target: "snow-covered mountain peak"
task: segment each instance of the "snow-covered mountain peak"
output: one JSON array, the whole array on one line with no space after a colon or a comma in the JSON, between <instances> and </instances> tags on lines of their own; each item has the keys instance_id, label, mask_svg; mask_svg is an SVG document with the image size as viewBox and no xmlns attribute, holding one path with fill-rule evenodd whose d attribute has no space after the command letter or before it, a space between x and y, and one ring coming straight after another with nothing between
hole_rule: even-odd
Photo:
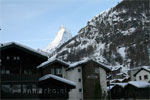
<instances>
[{"instance_id":1,"label":"snow-covered mountain peak","mask_svg":"<svg viewBox=\"0 0 150 100\"><path fill-rule=\"evenodd\" d=\"M138 66L142 66L149 65L150 58L146 55L149 55L148 51L150 47L150 44L149 44L145 41L145 37L148 31L148 27L150 26L150 19L149 15L150 11L150 5L149 7L150 1L148 0L123 0L114 7L95 16L90 20L88 21L86 26L81 29L76 36L71 39L63 45L56 50L55 54L54 54L50 56L56 55L56 58L59 58L66 61L75 62L82 60L82 58L94 58L96 61L103 62L109 65L114 67L121 66L123 67L122 70Z\"/></svg>"},{"instance_id":2,"label":"snow-covered mountain peak","mask_svg":"<svg viewBox=\"0 0 150 100\"><path fill-rule=\"evenodd\" d=\"M71 37L72 39L72 34L62 25L61 25L58 32L57 32L56 36L52 42L48 44L45 50L47 52L51 52L55 50L56 48L60 47L63 43L67 42Z\"/></svg>"}]
</instances>

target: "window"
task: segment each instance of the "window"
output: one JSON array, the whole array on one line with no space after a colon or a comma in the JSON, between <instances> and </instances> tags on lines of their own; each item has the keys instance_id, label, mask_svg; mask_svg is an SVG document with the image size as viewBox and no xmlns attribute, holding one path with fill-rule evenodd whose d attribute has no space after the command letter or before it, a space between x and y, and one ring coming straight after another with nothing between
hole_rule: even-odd
<instances>
[{"instance_id":1,"label":"window","mask_svg":"<svg viewBox=\"0 0 150 100\"><path fill-rule=\"evenodd\" d=\"M148 79L148 75L144 75L144 79Z\"/></svg>"},{"instance_id":2,"label":"window","mask_svg":"<svg viewBox=\"0 0 150 100\"><path fill-rule=\"evenodd\" d=\"M62 69L56 69L56 74L62 74Z\"/></svg>"},{"instance_id":3,"label":"window","mask_svg":"<svg viewBox=\"0 0 150 100\"><path fill-rule=\"evenodd\" d=\"M82 89L80 87L79 92L82 92Z\"/></svg>"},{"instance_id":4,"label":"window","mask_svg":"<svg viewBox=\"0 0 150 100\"><path fill-rule=\"evenodd\" d=\"M18 55L16 59L19 60L20 60L20 57Z\"/></svg>"},{"instance_id":5,"label":"window","mask_svg":"<svg viewBox=\"0 0 150 100\"><path fill-rule=\"evenodd\" d=\"M8 55L6 59L9 60L10 58Z\"/></svg>"},{"instance_id":6,"label":"window","mask_svg":"<svg viewBox=\"0 0 150 100\"><path fill-rule=\"evenodd\" d=\"M21 93L21 85L12 85L12 92L15 93Z\"/></svg>"},{"instance_id":7,"label":"window","mask_svg":"<svg viewBox=\"0 0 150 100\"><path fill-rule=\"evenodd\" d=\"M142 79L140 75L139 78L140 81Z\"/></svg>"},{"instance_id":8,"label":"window","mask_svg":"<svg viewBox=\"0 0 150 100\"><path fill-rule=\"evenodd\" d=\"M95 68L95 73L99 73L99 68Z\"/></svg>"},{"instance_id":9,"label":"window","mask_svg":"<svg viewBox=\"0 0 150 100\"><path fill-rule=\"evenodd\" d=\"M54 69L50 69L50 74L54 74Z\"/></svg>"},{"instance_id":10,"label":"window","mask_svg":"<svg viewBox=\"0 0 150 100\"><path fill-rule=\"evenodd\" d=\"M10 74L10 71L8 70L6 70L6 74Z\"/></svg>"},{"instance_id":11,"label":"window","mask_svg":"<svg viewBox=\"0 0 150 100\"><path fill-rule=\"evenodd\" d=\"M3 69L1 69L1 74L5 74L5 70Z\"/></svg>"},{"instance_id":12,"label":"window","mask_svg":"<svg viewBox=\"0 0 150 100\"><path fill-rule=\"evenodd\" d=\"M12 58L15 60L18 58L15 56Z\"/></svg>"},{"instance_id":13,"label":"window","mask_svg":"<svg viewBox=\"0 0 150 100\"><path fill-rule=\"evenodd\" d=\"M81 82L81 79L79 77L78 82Z\"/></svg>"},{"instance_id":14,"label":"window","mask_svg":"<svg viewBox=\"0 0 150 100\"><path fill-rule=\"evenodd\" d=\"M30 70L24 70L24 75L31 75L32 73L32 71Z\"/></svg>"},{"instance_id":15,"label":"window","mask_svg":"<svg viewBox=\"0 0 150 100\"><path fill-rule=\"evenodd\" d=\"M78 69L78 72L81 72L81 69Z\"/></svg>"},{"instance_id":16,"label":"window","mask_svg":"<svg viewBox=\"0 0 150 100\"><path fill-rule=\"evenodd\" d=\"M10 87L12 86L8 85L1 85L2 88L1 89L7 93L11 93L11 88Z\"/></svg>"}]
</instances>

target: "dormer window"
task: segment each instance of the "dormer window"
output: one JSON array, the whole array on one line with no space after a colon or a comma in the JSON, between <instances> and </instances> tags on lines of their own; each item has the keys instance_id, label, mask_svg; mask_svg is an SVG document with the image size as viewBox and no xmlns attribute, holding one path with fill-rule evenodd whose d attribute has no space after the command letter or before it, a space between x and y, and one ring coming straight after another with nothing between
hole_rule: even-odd
<instances>
[{"instance_id":1,"label":"dormer window","mask_svg":"<svg viewBox=\"0 0 150 100\"><path fill-rule=\"evenodd\" d=\"M62 69L56 69L56 74L62 74Z\"/></svg>"}]
</instances>

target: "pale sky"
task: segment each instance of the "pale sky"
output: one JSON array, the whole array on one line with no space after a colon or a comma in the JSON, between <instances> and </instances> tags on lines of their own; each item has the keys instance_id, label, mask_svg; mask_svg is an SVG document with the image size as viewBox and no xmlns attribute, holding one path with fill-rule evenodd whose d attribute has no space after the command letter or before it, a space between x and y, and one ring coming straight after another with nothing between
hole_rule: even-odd
<instances>
[{"instance_id":1,"label":"pale sky","mask_svg":"<svg viewBox=\"0 0 150 100\"><path fill-rule=\"evenodd\" d=\"M72 35L75 36L81 28L85 26L86 25L88 20L89 20L98 14L114 6L119 2L122 0L0 0L0 28L3 30L0 30L0 43L13 42L17 42L35 49L40 48L40 49L44 49L47 45L49 43L53 40L56 35L56 34L59 29L60 25L64 25L67 29L71 31Z\"/></svg>"}]
</instances>

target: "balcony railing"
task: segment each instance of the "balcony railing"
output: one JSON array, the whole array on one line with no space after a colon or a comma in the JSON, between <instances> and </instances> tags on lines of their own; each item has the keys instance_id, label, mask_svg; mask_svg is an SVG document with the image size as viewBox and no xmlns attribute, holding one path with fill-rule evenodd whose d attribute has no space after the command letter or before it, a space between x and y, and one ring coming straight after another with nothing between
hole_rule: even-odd
<instances>
[{"instance_id":1,"label":"balcony railing","mask_svg":"<svg viewBox=\"0 0 150 100\"><path fill-rule=\"evenodd\" d=\"M1 79L0 77L1 81L1 82L10 81L10 82L13 81L38 81L39 77L38 75L17 75L5 74L1 74Z\"/></svg>"}]
</instances>

